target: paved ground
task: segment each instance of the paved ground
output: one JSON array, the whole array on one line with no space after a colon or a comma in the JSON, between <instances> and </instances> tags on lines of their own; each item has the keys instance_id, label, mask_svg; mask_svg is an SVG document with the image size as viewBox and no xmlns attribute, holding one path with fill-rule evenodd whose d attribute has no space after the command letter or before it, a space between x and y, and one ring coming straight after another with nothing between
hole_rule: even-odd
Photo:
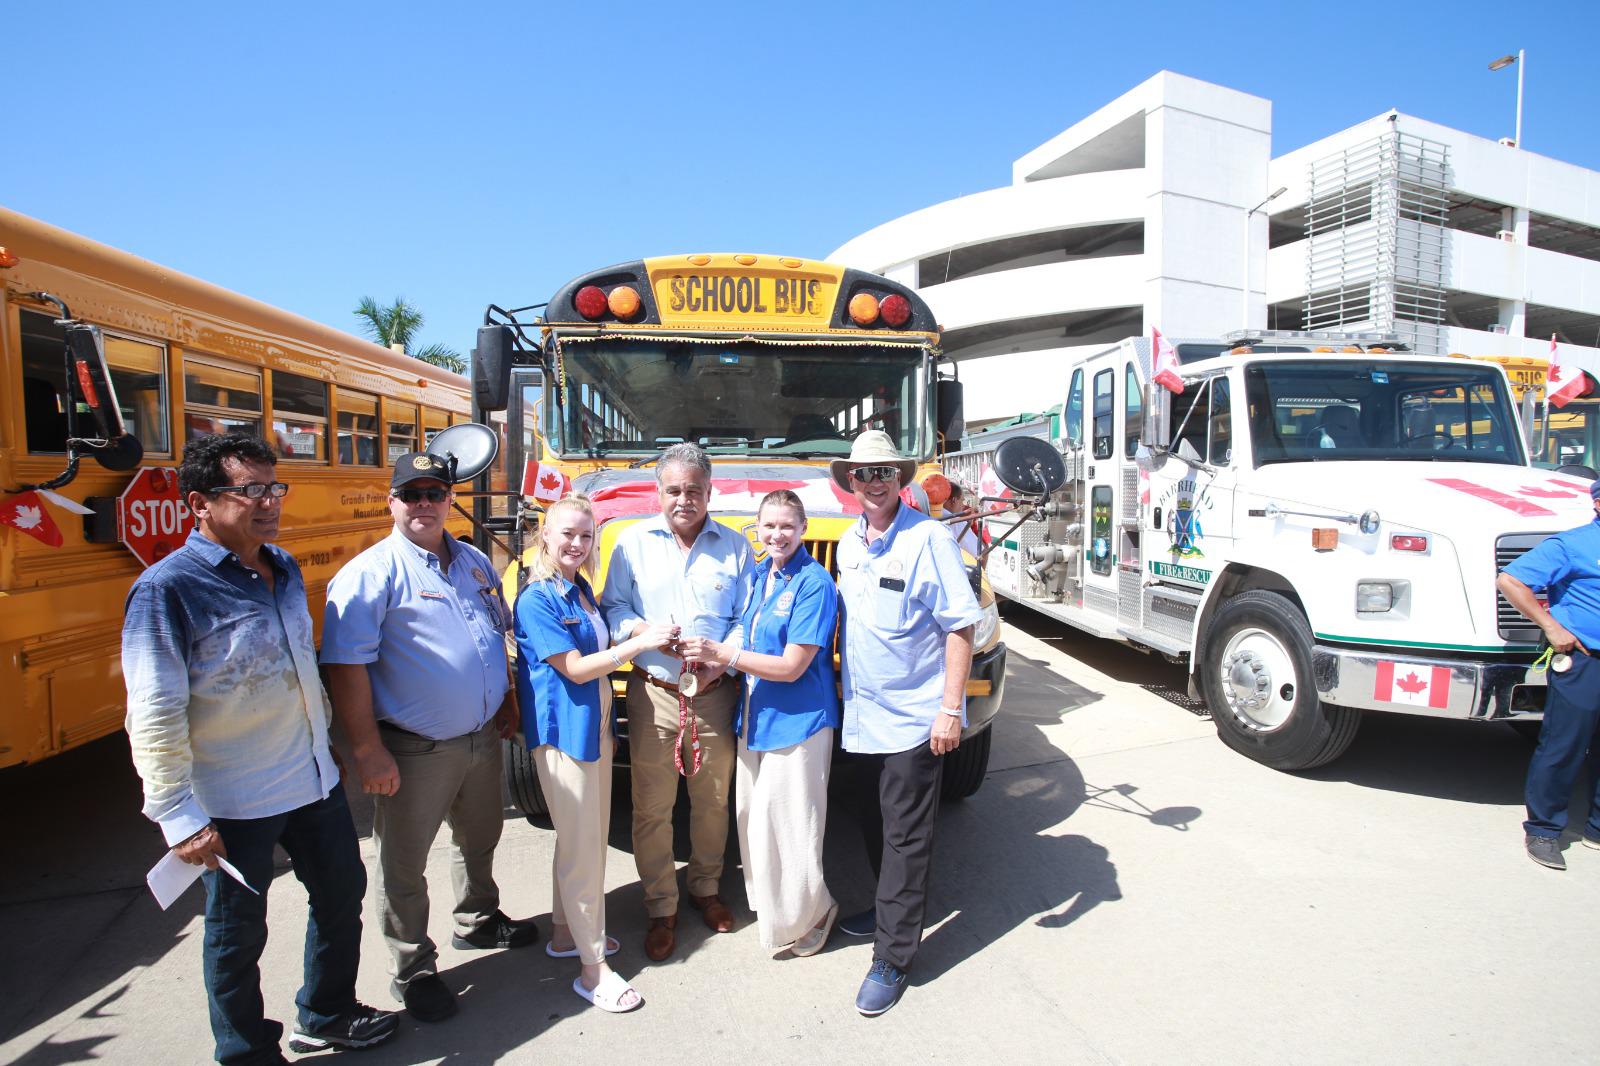
<instances>
[{"instance_id":1,"label":"paved ground","mask_svg":"<svg viewBox=\"0 0 1600 1066\"><path fill-rule=\"evenodd\" d=\"M717 937L686 920L678 956L650 966L638 945L643 927L623 808L613 829L608 908L625 948L615 961L647 1000L642 1011L616 1018L586 1007L569 989L577 967L539 952L443 954L464 1010L445 1026L405 1025L397 1040L360 1058L361 1063L558 1062L577 1054L647 1054L657 1062L1038 1061L1053 1063L1595 1062L1595 1034L1586 1010L1600 977L1594 944L1600 853L1570 845L1565 875L1539 869L1520 852L1520 784L1528 747L1508 729L1373 716L1343 760L1310 775L1284 776L1225 750L1208 722L1182 707L1178 669L1022 614L1007 624L1012 665L989 778L979 795L942 813L932 924L907 999L883 1019L861 1019L851 1004L871 948L839 936L815 959L768 958L750 927ZM0 871L0 1062L204 1062L211 1052L199 968L198 889L162 914L142 888L143 871L160 855L159 837L137 814L138 788L118 739L0 778L6 863ZM548 915L551 833L509 814L497 869L509 913ZM263 976L270 1011L290 1020L305 902L293 875L280 874L270 895L273 930ZM828 831L829 882L848 908L869 900L860 841L840 800ZM389 1005L382 945L369 924L360 993L370 1002ZM431 862L436 916L448 911L447 853L441 845ZM725 895L742 907L739 877L730 872Z\"/></svg>"}]
</instances>

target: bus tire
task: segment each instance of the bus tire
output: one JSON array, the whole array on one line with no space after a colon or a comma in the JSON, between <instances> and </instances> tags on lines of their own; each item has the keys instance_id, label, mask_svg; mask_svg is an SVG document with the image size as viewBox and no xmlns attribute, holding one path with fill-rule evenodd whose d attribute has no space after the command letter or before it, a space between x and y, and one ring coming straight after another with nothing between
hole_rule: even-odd
<instances>
[{"instance_id":1,"label":"bus tire","mask_svg":"<svg viewBox=\"0 0 1600 1066\"><path fill-rule=\"evenodd\" d=\"M540 784L531 752L521 743L515 740L503 741L503 764L506 789L512 805L525 816L542 819L548 816L549 809Z\"/></svg>"},{"instance_id":2,"label":"bus tire","mask_svg":"<svg viewBox=\"0 0 1600 1066\"><path fill-rule=\"evenodd\" d=\"M944 764L942 769L941 798L946 801L958 802L974 795L981 787L986 777L991 747L992 725L974 736L964 740L954 751L943 756Z\"/></svg>"},{"instance_id":3,"label":"bus tire","mask_svg":"<svg viewBox=\"0 0 1600 1066\"><path fill-rule=\"evenodd\" d=\"M1253 589L1222 603L1209 627L1202 661L1201 690L1221 739L1233 749L1265 765L1284 771L1306 770L1330 762L1348 749L1362 718L1359 710L1323 703L1318 694L1312 674L1312 632L1300 611L1281 594Z\"/></svg>"}]
</instances>

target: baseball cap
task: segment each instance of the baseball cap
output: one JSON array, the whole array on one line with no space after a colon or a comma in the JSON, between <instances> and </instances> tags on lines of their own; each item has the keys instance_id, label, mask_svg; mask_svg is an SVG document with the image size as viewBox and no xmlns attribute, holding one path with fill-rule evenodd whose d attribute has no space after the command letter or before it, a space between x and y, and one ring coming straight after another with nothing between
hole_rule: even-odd
<instances>
[{"instance_id":1,"label":"baseball cap","mask_svg":"<svg viewBox=\"0 0 1600 1066\"><path fill-rule=\"evenodd\" d=\"M1600 499L1600 478L1591 483L1589 490L1592 499Z\"/></svg>"},{"instance_id":2,"label":"baseball cap","mask_svg":"<svg viewBox=\"0 0 1600 1066\"><path fill-rule=\"evenodd\" d=\"M402 454L396 461L391 482L391 489L398 488L412 481L423 479L437 480L447 485L452 483L449 466L443 459L428 453L412 453Z\"/></svg>"}]
</instances>

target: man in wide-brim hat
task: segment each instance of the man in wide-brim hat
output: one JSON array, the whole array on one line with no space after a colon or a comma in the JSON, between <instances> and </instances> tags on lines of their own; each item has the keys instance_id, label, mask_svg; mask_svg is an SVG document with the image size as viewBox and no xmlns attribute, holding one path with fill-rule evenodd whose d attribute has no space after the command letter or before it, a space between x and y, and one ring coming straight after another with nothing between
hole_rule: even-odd
<instances>
[{"instance_id":1,"label":"man in wide-brim hat","mask_svg":"<svg viewBox=\"0 0 1600 1066\"><path fill-rule=\"evenodd\" d=\"M855 439L849 457L831 462L832 477L854 495L865 513L841 538L837 554L845 620L842 638L843 748L860 756L863 792L856 804L877 883L875 908L839 922L846 934L875 937L873 963L857 994L856 1009L870 1017L891 1009L903 993L923 929L943 757L959 745L965 720L965 688L971 665L973 628L982 615L953 536L947 527L901 502L900 491L915 475L916 463L899 455L887 433L871 429Z\"/></svg>"}]
</instances>

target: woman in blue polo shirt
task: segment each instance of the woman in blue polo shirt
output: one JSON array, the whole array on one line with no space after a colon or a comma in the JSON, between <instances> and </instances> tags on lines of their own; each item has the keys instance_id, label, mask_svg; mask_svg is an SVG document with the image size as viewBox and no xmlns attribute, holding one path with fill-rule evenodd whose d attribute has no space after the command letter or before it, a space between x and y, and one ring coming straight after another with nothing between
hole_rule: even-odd
<instances>
[{"instance_id":1,"label":"woman in blue polo shirt","mask_svg":"<svg viewBox=\"0 0 1600 1066\"><path fill-rule=\"evenodd\" d=\"M762 945L770 950L788 946L794 955L815 955L824 945L839 910L823 879L822 862L829 770L840 711L832 654L838 611L837 588L827 571L808 554L803 543L807 520L801 499L789 490L775 490L764 497L758 511L758 532L770 562L743 615L744 648L696 637L684 641L686 658L723 663L745 674L745 698L738 718L737 819L748 900L757 915Z\"/></svg>"},{"instance_id":2,"label":"woman in blue polo shirt","mask_svg":"<svg viewBox=\"0 0 1600 1066\"><path fill-rule=\"evenodd\" d=\"M555 958L579 957L583 968L573 987L580 996L605 1010L619 1013L640 1006L643 1000L624 978L612 971L604 959L618 950L617 942L605 935L604 890L614 740L609 673L643 651L659 648L676 638L676 626L656 624L614 648L585 574L592 574L596 525L588 498L573 494L551 505L541 523L538 554L529 567L529 583L518 596L514 613L518 649L518 695L527 742L534 750L538 775L558 835L553 862L553 930L545 952Z\"/></svg>"}]
</instances>

